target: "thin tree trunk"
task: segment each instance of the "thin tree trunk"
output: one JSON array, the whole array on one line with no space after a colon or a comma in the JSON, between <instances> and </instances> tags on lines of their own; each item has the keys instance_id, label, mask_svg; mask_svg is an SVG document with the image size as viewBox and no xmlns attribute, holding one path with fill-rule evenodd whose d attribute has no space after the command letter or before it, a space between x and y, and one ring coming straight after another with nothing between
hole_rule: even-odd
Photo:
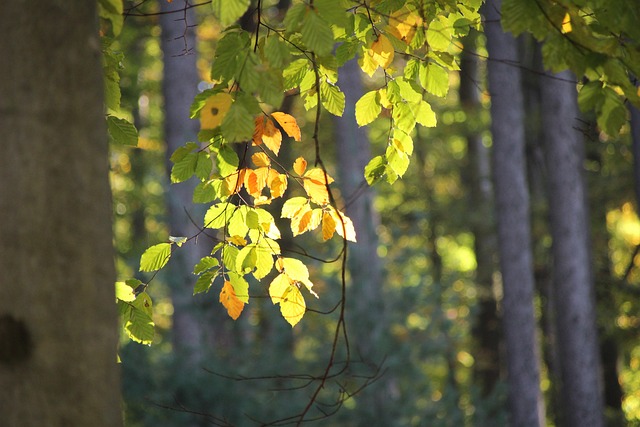
<instances>
[{"instance_id":1,"label":"thin tree trunk","mask_svg":"<svg viewBox=\"0 0 640 427\"><path fill-rule=\"evenodd\" d=\"M556 315L561 375L561 392L567 425L572 427L587 426L597 427L604 425L600 375L601 367L598 351L598 336L595 321L595 303L589 237L589 226L586 199L586 188L583 177L584 147L580 131L574 128L579 115L573 74L564 72L546 80L542 86L542 118L545 139L548 176L551 231L553 240L553 257L554 263L553 276L556 298Z\"/></svg>"},{"instance_id":2,"label":"thin tree trunk","mask_svg":"<svg viewBox=\"0 0 640 427\"><path fill-rule=\"evenodd\" d=\"M502 31L499 22L500 0L490 0L485 5L487 47L490 58L488 65L489 88L492 99L491 107L493 144L493 176L496 198L498 241L503 287L502 313L506 353L510 425L521 427L537 427L543 425L543 405L539 384L539 359L536 338L536 321L533 308L534 288L533 262L531 248L529 198L526 174L524 122L524 107L519 69L509 64L518 62L516 39Z\"/></svg>"},{"instance_id":3,"label":"thin tree trunk","mask_svg":"<svg viewBox=\"0 0 640 427\"><path fill-rule=\"evenodd\" d=\"M351 279L347 299L347 330L351 347L352 360L362 357L367 363L380 364L384 358L382 342L384 338L384 308L382 290L382 265L377 253L378 239L376 230L379 220L373 206L374 191L364 182L363 169L371 157L370 144L364 128L358 128L355 118L355 103L363 93L360 77L361 73L355 60L346 63L340 70L340 82L346 98L346 106L343 117L334 119L337 154L337 166L340 176L340 188L346 204L346 213L354 223L358 242L348 246L348 266ZM382 422L387 415L385 408L389 403L383 386L393 380L386 376L384 381L380 381L371 385L369 390L364 391L362 397L366 400L361 404L371 422Z\"/></svg>"},{"instance_id":4,"label":"thin tree trunk","mask_svg":"<svg viewBox=\"0 0 640 427\"><path fill-rule=\"evenodd\" d=\"M489 396L500 378L500 328L496 301L493 289L494 283L494 275L497 265L497 242L493 212L494 196L490 166L490 151L483 143L479 130L469 130L466 137L469 167L468 183L471 206L469 211L474 213L471 219L471 226L475 239L475 253L477 266L475 279L477 290L479 311L473 327L473 334L477 342L475 354L474 374L476 382L480 386L483 398ZM475 52L476 37L474 33L464 40L465 49L461 57L461 63L459 96L462 107L468 116L477 117L481 109L478 85L479 76L478 69L478 58Z\"/></svg>"},{"instance_id":5,"label":"thin tree trunk","mask_svg":"<svg viewBox=\"0 0 640 427\"><path fill-rule=\"evenodd\" d=\"M171 169L169 158L173 151L188 141L197 141L198 122L189 119L189 108L198 91L197 86L200 80L197 69L196 38L193 26L196 21L194 9L183 10L186 3L178 1L169 4L166 0L160 0L161 12L178 11L161 15L160 22L162 31L161 44L163 55L164 72L162 88L164 100L164 129L167 146L167 174ZM173 318L173 337L174 349L178 355L187 356L190 364L199 362L202 357L203 328L201 316L197 316L198 309L193 294L194 277L191 273L196 262L207 253L203 250L207 242L203 242L197 247L193 241L176 250L168 270L174 309ZM190 214L196 222L202 215L194 215L195 210L192 201L194 182L170 185L166 192L166 197L170 235L190 237L197 232L197 228L191 223Z\"/></svg>"},{"instance_id":6,"label":"thin tree trunk","mask_svg":"<svg viewBox=\"0 0 640 427\"><path fill-rule=\"evenodd\" d=\"M0 163L0 272L0 425L11 427L50 426L121 426L120 385L116 356L118 335L114 289L115 278L111 202L108 177L108 148L104 114L103 79L95 2L73 2L54 0L37 4L21 1L6 3L0 15L0 35L3 41L3 55L12 60L0 69L0 127L3 131Z\"/></svg>"}]
</instances>

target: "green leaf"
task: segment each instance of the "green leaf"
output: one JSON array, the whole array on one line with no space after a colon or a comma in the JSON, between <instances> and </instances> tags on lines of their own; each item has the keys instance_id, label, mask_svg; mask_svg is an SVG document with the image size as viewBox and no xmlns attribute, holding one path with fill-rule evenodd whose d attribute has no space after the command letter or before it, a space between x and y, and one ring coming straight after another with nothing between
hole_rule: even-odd
<instances>
[{"instance_id":1,"label":"green leaf","mask_svg":"<svg viewBox=\"0 0 640 427\"><path fill-rule=\"evenodd\" d=\"M263 71L259 74L260 80L260 85L258 89L258 93L262 101L275 107L279 107L284 99L284 81L280 71L278 70L271 70L267 71Z\"/></svg>"},{"instance_id":2,"label":"green leaf","mask_svg":"<svg viewBox=\"0 0 640 427\"><path fill-rule=\"evenodd\" d=\"M217 17L223 27L229 26L237 21L249 8L251 1L249 0L212 0L212 6L214 15Z\"/></svg>"},{"instance_id":3,"label":"green leaf","mask_svg":"<svg viewBox=\"0 0 640 427\"><path fill-rule=\"evenodd\" d=\"M222 252L222 260L224 265L227 269L232 271L235 270L236 262L237 257L239 253L239 249L232 245L228 244L223 247Z\"/></svg>"},{"instance_id":4,"label":"green leaf","mask_svg":"<svg viewBox=\"0 0 640 427\"><path fill-rule=\"evenodd\" d=\"M121 94L119 81L119 77L115 71L115 76L110 74L105 76L104 80L105 88L105 103L108 109L117 110L120 106Z\"/></svg>"},{"instance_id":5,"label":"green leaf","mask_svg":"<svg viewBox=\"0 0 640 427\"><path fill-rule=\"evenodd\" d=\"M278 253L280 248L275 248L270 245L268 241L269 239L261 239L259 243L256 248L256 261L255 263L256 269L253 273L254 277L258 280L260 280L265 277L270 273L272 269L274 264L273 255L273 251L277 249Z\"/></svg>"},{"instance_id":6,"label":"green leaf","mask_svg":"<svg viewBox=\"0 0 640 427\"><path fill-rule=\"evenodd\" d=\"M138 309L132 309L129 319L125 324L125 332L130 339L141 344L150 345L153 341L155 334L155 326L151 316Z\"/></svg>"},{"instance_id":7,"label":"green leaf","mask_svg":"<svg viewBox=\"0 0 640 427\"><path fill-rule=\"evenodd\" d=\"M244 303L248 303L249 299L249 285L247 281L240 275L233 272L229 272L228 275L231 283L234 289L237 298Z\"/></svg>"},{"instance_id":8,"label":"green leaf","mask_svg":"<svg viewBox=\"0 0 640 427\"><path fill-rule=\"evenodd\" d=\"M296 31L300 26L303 21L308 9L305 3L298 3L289 8L284 19L284 25L288 32L292 33Z\"/></svg>"},{"instance_id":9,"label":"green leaf","mask_svg":"<svg viewBox=\"0 0 640 427\"><path fill-rule=\"evenodd\" d=\"M327 22L331 24L341 28L345 28L348 24L348 16L344 8L340 7L340 5L336 5L336 0L314 0L314 6L318 12L319 16Z\"/></svg>"},{"instance_id":10,"label":"green leaf","mask_svg":"<svg viewBox=\"0 0 640 427\"><path fill-rule=\"evenodd\" d=\"M339 45L336 49L336 58L338 66L342 66L343 65L350 60L354 58L361 45L361 43L357 40L348 40Z\"/></svg>"},{"instance_id":11,"label":"green leaf","mask_svg":"<svg viewBox=\"0 0 640 427\"><path fill-rule=\"evenodd\" d=\"M219 192L214 185L214 182L210 181L206 182L201 182L194 188L193 199L193 203L210 203L218 197ZM220 185L220 180L216 182Z\"/></svg>"},{"instance_id":12,"label":"green leaf","mask_svg":"<svg viewBox=\"0 0 640 427\"><path fill-rule=\"evenodd\" d=\"M185 155L185 157L180 160L175 162L171 170L171 183L177 183L184 182L192 177L196 171L196 167L198 162L198 153L192 152Z\"/></svg>"},{"instance_id":13,"label":"green leaf","mask_svg":"<svg viewBox=\"0 0 640 427\"><path fill-rule=\"evenodd\" d=\"M200 274L215 267L219 265L218 259L210 256L204 256L194 267L193 274Z\"/></svg>"},{"instance_id":14,"label":"green leaf","mask_svg":"<svg viewBox=\"0 0 640 427\"><path fill-rule=\"evenodd\" d=\"M592 81L583 86L578 94L578 103L581 111L584 112L599 108L599 107L604 101L604 96L602 82L598 81Z\"/></svg>"},{"instance_id":15,"label":"green leaf","mask_svg":"<svg viewBox=\"0 0 640 427\"><path fill-rule=\"evenodd\" d=\"M228 226L228 234L231 236L236 236L245 237L249 231L249 227L247 223L247 206L243 205L236 209L229 221Z\"/></svg>"},{"instance_id":16,"label":"green leaf","mask_svg":"<svg viewBox=\"0 0 640 427\"><path fill-rule=\"evenodd\" d=\"M256 249L255 245L247 245L239 251L238 255L236 259L235 270L241 274L246 274L251 272L256 266L257 256Z\"/></svg>"},{"instance_id":17,"label":"green leaf","mask_svg":"<svg viewBox=\"0 0 640 427\"><path fill-rule=\"evenodd\" d=\"M403 176L408 168L410 162L409 158L406 153L399 151L394 145L390 145L386 151L386 156L389 166L399 177Z\"/></svg>"},{"instance_id":18,"label":"green leaf","mask_svg":"<svg viewBox=\"0 0 640 427\"><path fill-rule=\"evenodd\" d=\"M611 88L604 88L604 100L601 109L598 113L597 120L599 127L609 135L613 136L618 134L621 128L625 123L627 119L627 111L620 97Z\"/></svg>"},{"instance_id":19,"label":"green leaf","mask_svg":"<svg viewBox=\"0 0 640 427\"><path fill-rule=\"evenodd\" d=\"M394 105L393 112L393 117L396 127L404 132L408 134L414 129L416 122L416 118L413 110L413 106L409 104L405 103L399 103Z\"/></svg>"},{"instance_id":20,"label":"green leaf","mask_svg":"<svg viewBox=\"0 0 640 427\"><path fill-rule=\"evenodd\" d=\"M447 95L449 88L449 76L448 71L434 63L430 62L420 64L419 75L419 80L422 87L428 92L436 96L443 97Z\"/></svg>"},{"instance_id":21,"label":"green leaf","mask_svg":"<svg viewBox=\"0 0 640 427\"><path fill-rule=\"evenodd\" d=\"M209 153L205 151L200 151L197 155L197 161L195 169L195 174L201 181L205 181L210 177L212 170L213 165Z\"/></svg>"},{"instance_id":22,"label":"green leaf","mask_svg":"<svg viewBox=\"0 0 640 427\"><path fill-rule=\"evenodd\" d=\"M211 206L206 213L204 219L204 227L207 228L217 229L222 228L226 225L232 215L234 206L229 204L225 202L226 203L221 203Z\"/></svg>"},{"instance_id":23,"label":"green leaf","mask_svg":"<svg viewBox=\"0 0 640 427\"><path fill-rule=\"evenodd\" d=\"M111 115L107 115L107 121L108 131L113 141L119 144L132 146L136 146L138 142L138 132L134 125L128 121Z\"/></svg>"},{"instance_id":24,"label":"green leaf","mask_svg":"<svg viewBox=\"0 0 640 427\"><path fill-rule=\"evenodd\" d=\"M238 98L231 106L228 112L225 116L222 123L222 133L225 139L230 142L239 142L249 140L252 138L254 127L254 122L253 115L248 110L246 105Z\"/></svg>"},{"instance_id":25,"label":"green leaf","mask_svg":"<svg viewBox=\"0 0 640 427\"><path fill-rule=\"evenodd\" d=\"M124 20L123 9L123 0L99 0L99 13L101 17L110 21L112 26L113 33L116 37L120 33L123 25Z\"/></svg>"},{"instance_id":26,"label":"green leaf","mask_svg":"<svg viewBox=\"0 0 640 427\"><path fill-rule=\"evenodd\" d=\"M378 91L370 91L362 96L356 103L355 108L355 112L356 120L359 126L364 126L374 121L379 115L381 111L380 98Z\"/></svg>"},{"instance_id":27,"label":"green leaf","mask_svg":"<svg viewBox=\"0 0 640 427\"><path fill-rule=\"evenodd\" d=\"M437 51L447 51L452 39L452 25L445 17L439 16L430 23L426 34L427 42L430 48Z\"/></svg>"},{"instance_id":28,"label":"green leaf","mask_svg":"<svg viewBox=\"0 0 640 427\"><path fill-rule=\"evenodd\" d=\"M159 270L165 266L171 257L171 243L162 243L150 247L142 254L140 262L140 271L145 271L147 272Z\"/></svg>"},{"instance_id":29,"label":"green leaf","mask_svg":"<svg viewBox=\"0 0 640 427\"><path fill-rule=\"evenodd\" d=\"M427 102L423 100L417 105L413 106L416 122L426 127L435 127L437 123L437 118L435 113Z\"/></svg>"},{"instance_id":30,"label":"green leaf","mask_svg":"<svg viewBox=\"0 0 640 427\"><path fill-rule=\"evenodd\" d=\"M369 185L373 185L377 181L385 174L386 161L383 156L377 156L372 158L369 162L365 167L364 172L364 176L366 180Z\"/></svg>"},{"instance_id":31,"label":"green leaf","mask_svg":"<svg viewBox=\"0 0 640 427\"><path fill-rule=\"evenodd\" d=\"M332 114L336 116L342 116L345 106L345 95L338 87L325 82L322 82L320 86L320 95L322 104L327 111Z\"/></svg>"},{"instance_id":32,"label":"green leaf","mask_svg":"<svg viewBox=\"0 0 640 427\"><path fill-rule=\"evenodd\" d=\"M116 299L122 301L129 302L134 301L136 297L133 288L129 286L124 282L116 282L115 287Z\"/></svg>"},{"instance_id":33,"label":"green leaf","mask_svg":"<svg viewBox=\"0 0 640 427\"><path fill-rule=\"evenodd\" d=\"M276 68L281 68L290 62L290 54L288 45L282 40L278 34L274 33L268 37L267 37L264 48L264 54L271 67Z\"/></svg>"},{"instance_id":34,"label":"green leaf","mask_svg":"<svg viewBox=\"0 0 640 427\"><path fill-rule=\"evenodd\" d=\"M220 148L217 149L216 162L219 174L224 177L230 175L234 173L238 170L239 163L239 159L236 153L231 146L227 144L223 144Z\"/></svg>"},{"instance_id":35,"label":"green leaf","mask_svg":"<svg viewBox=\"0 0 640 427\"><path fill-rule=\"evenodd\" d=\"M334 40L332 31L328 23L320 17L318 15L315 10L309 10L303 19L301 32L304 44L318 55L323 56L330 54L333 48Z\"/></svg>"},{"instance_id":36,"label":"green leaf","mask_svg":"<svg viewBox=\"0 0 640 427\"><path fill-rule=\"evenodd\" d=\"M292 62L283 70L284 86L284 90L289 90L299 86L307 74L311 71L309 67L309 60L302 58L304 59L298 59Z\"/></svg>"},{"instance_id":37,"label":"green leaf","mask_svg":"<svg viewBox=\"0 0 640 427\"><path fill-rule=\"evenodd\" d=\"M200 275L196 281L194 286L193 295L200 293L208 292L216 276L217 272L207 271Z\"/></svg>"},{"instance_id":38,"label":"green leaf","mask_svg":"<svg viewBox=\"0 0 640 427\"><path fill-rule=\"evenodd\" d=\"M420 89L415 82L402 78L398 78L394 80L397 84L399 89L400 96L405 100L411 103L418 103L422 100L423 96Z\"/></svg>"},{"instance_id":39,"label":"green leaf","mask_svg":"<svg viewBox=\"0 0 640 427\"><path fill-rule=\"evenodd\" d=\"M191 152L199 147L197 143L189 142L184 145L176 149L172 154L170 158L171 162L175 163L181 160Z\"/></svg>"},{"instance_id":40,"label":"green leaf","mask_svg":"<svg viewBox=\"0 0 640 427\"><path fill-rule=\"evenodd\" d=\"M218 43L216 50L215 60L213 62L211 72L211 79L216 80L227 81L236 78L242 66L251 43L250 36L245 32L233 31L235 32L228 32Z\"/></svg>"}]
</instances>

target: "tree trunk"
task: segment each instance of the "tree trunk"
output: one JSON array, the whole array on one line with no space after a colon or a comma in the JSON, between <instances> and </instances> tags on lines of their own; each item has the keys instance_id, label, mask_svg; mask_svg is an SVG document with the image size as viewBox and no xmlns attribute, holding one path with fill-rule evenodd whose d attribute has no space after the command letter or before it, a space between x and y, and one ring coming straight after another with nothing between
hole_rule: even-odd
<instances>
[{"instance_id":1,"label":"tree trunk","mask_svg":"<svg viewBox=\"0 0 640 427\"><path fill-rule=\"evenodd\" d=\"M489 87L492 101L491 106L493 145L493 176L496 200L499 255L503 286L502 310L506 355L510 425L522 427L530 426L535 427L543 425L543 405L539 384L539 359L536 341L536 323L533 306L534 290L534 280L530 230L529 198L526 175L524 122L524 107L519 69L509 64L518 63L516 39L502 31L499 21L500 0L485 3L487 48L489 53L488 73Z\"/></svg>"},{"instance_id":2,"label":"tree trunk","mask_svg":"<svg viewBox=\"0 0 640 427\"><path fill-rule=\"evenodd\" d=\"M595 303L590 250L588 216L586 202L586 189L583 178L584 147L580 131L575 128L579 114L576 99L575 78L570 72L563 72L546 80L542 86L542 120L546 147L546 158L548 174L550 221L553 244L553 276L556 298L556 315L561 376L561 394L565 411L563 415L570 427L587 426L603 426L603 407L601 391L601 369L595 320Z\"/></svg>"},{"instance_id":3,"label":"tree trunk","mask_svg":"<svg viewBox=\"0 0 640 427\"><path fill-rule=\"evenodd\" d=\"M370 144L364 128L358 128L355 118L355 103L363 93L360 71L356 61L352 60L346 63L340 70L340 82L346 98L346 106L343 117L334 119L337 154L337 166L340 176L340 189L346 204L346 213L353 221L358 242L348 246L348 266L351 279L347 299L347 324L352 360L364 359L366 363L381 364L384 357L382 342L384 334L384 308L382 290L382 265L377 253L378 239L376 230L379 220L373 206L373 191L366 183L363 176L363 170L371 157ZM370 419L360 421L365 424L385 421L385 406L389 405L384 386L389 384L391 379L385 376L385 381L376 382L363 391L359 404Z\"/></svg>"},{"instance_id":4,"label":"tree trunk","mask_svg":"<svg viewBox=\"0 0 640 427\"><path fill-rule=\"evenodd\" d=\"M104 115L100 44L97 25L96 2L72 2L56 0L37 4L21 1L6 3L0 16L0 31L3 42L3 55L11 61L0 69L0 127L3 131L3 152L0 158L0 262L0 414L1 424L8 427L43 426L121 426L120 385L116 356L118 334L114 288L115 279L111 203L108 176L108 147Z\"/></svg>"},{"instance_id":5,"label":"tree trunk","mask_svg":"<svg viewBox=\"0 0 640 427\"><path fill-rule=\"evenodd\" d=\"M198 91L197 86L200 81L197 68L196 38L193 26L196 21L194 9L183 10L186 4L179 2L169 3L165 0L160 0L161 12L178 11L161 15L160 22L162 32L161 41L164 71L162 86L164 102L164 129L167 148L167 174L169 176L172 164L169 159L173 151L188 141L197 141L198 122L189 118L189 108ZM204 241L197 245L192 240L176 251L168 268L172 300L174 308L173 319L173 338L174 349L178 356L188 356L188 364L198 363L202 357L203 326L193 294L193 286L196 278L191 272L199 259L206 254L204 248L210 242ZM166 192L169 228L171 235L189 237L196 234L198 230L191 222L189 215L198 222L203 215L196 215L192 197L195 184L193 179L188 182L169 186Z\"/></svg>"},{"instance_id":6,"label":"tree trunk","mask_svg":"<svg viewBox=\"0 0 640 427\"><path fill-rule=\"evenodd\" d=\"M493 289L497 255L497 243L493 211L494 197L490 166L490 151L483 143L479 129L469 129L466 136L469 168L467 183L469 189L471 206L469 211L474 213L471 219L471 228L475 239L475 253L477 265L475 279L477 290L479 310L473 328L473 336L477 342L475 354L474 375L476 383L480 386L483 398L489 396L500 377L500 329L496 301ZM478 117L481 107L477 82L479 78L478 67L478 58L475 52L476 35L472 34L464 40L465 49L461 57L461 65L459 95L462 108L470 119Z\"/></svg>"}]
</instances>

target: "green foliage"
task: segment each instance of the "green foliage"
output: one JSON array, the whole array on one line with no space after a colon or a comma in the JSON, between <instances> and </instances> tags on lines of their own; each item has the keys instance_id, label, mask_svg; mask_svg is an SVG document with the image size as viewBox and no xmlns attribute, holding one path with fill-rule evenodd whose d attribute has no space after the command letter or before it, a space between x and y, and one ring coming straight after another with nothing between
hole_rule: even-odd
<instances>
[{"instance_id":1,"label":"green foliage","mask_svg":"<svg viewBox=\"0 0 640 427\"><path fill-rule=\"evenodd\" d=\"M109 134L114 142L120 144L125 145L136 146L138 141L138 132L134 125L126 120L111 115L107 115L107 125Z\"/></svg>"}]
</instances>

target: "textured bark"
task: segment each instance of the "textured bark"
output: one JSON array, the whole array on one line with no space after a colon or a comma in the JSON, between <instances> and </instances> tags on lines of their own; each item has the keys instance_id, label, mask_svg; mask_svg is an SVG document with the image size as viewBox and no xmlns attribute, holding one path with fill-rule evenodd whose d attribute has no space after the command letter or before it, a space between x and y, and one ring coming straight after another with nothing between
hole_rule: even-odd
<instances>
[{"instance_id":1,"label":"textured bark","mask_svg":"<svg viewBox=\"0 0 640 427\"><path fill-rule=\"evenodd\" d=\"M491 180L490 159L490 151L483 143L479 130L470 129L466 137L469 164L467 184L469 189L471 206L469 211L474 213L471 218L471 226L475 241L475 253L477 266L475 279L477 290L479 311L473 328L473 335L477 343L474 354L474 375L484 397L489 395L500 378L500 327L495 296L493 291L494 275L497 265L497 242L493 210L494 202L494 192ZM468 116L477 116L481 109L478 85L478 58L475 52L475 35L470 35L464 42L465 49L461 57L461 65L459 95L462 106Z\"/></svg>"},{"instance_id":2,"label":"textured bark","mask_svg":"<svg viewBox=\"0 0 640 427\"><path fill-rule=\"evenodd\" d=\"M117 328L114 292L115 273L113 260L111 200L108 177L108 148L103 106L103 89L100 46L95 2L71 2L54 0L46 2L15 1L4 5L0 18L0 35L3 42L3 55L11 61L0 68L0 127L3 133L0 163L0 272L0 425L11 427L49 426L121 426L119 370L116 364Z\"/></svg>"},{"instance_id":3,"label":"textured bark","mask_svg":"<svg viewBox=\"0 0 640 427\"><path fill-rule=\"evenodd\" d=\"M169 159L173 151L188 141L197 141L198 122L189 118L189 108L198 91L197 86L200 80L197 69L195 49L196 38L193 26L196 21L194 9L183 11L185 4L179 1L169 3L164 0L160 0L161 12L179 11L161 15L160 23L162 31L161 41L164 71L162 89L164 101L164 129L167 148L167 172L169 176L172 164ZM202 242L199 246L192 241L175 251L168 269L172 300L174 308L173 319L173 340L175 352L183 356L188 355L189 362L198 362L202 356L203 327L193 295L194 276L191 272L196 262L206 254L204 248L209 242ZM202 216L196 213L192 198L195 179L188 182L168 186L166 193L169 229L172 236L182 236L189 237L198 232L197 228L191 222L189 215L197 222Z\"/></svg>"},{"instance_id":4,"label":"textured bark","mask_svg":"<svg viewBox=\"0 0 640 427\"><path fill-rule=\"evenodd\" d=\"M567 426L600 426L604 425L600 375L601 369L595 320L595 303L590 251L588 216L586 202L586 188L583 177L584 147L580 131L575 129L579 113L573 75L567 71L556 76L570 82L549 78L542 84L542 119L544 131L549 193L550 221L553 244L553 278L556 297L556 315L561 376L561 393Z\"/></svg>"},{"instance_id":5,"label":"textured bark","mask_svg":"<svg viewBox=\"0 0 640 427\"><path fill-rule=\"evenodd\" d=\"M379 220L373 206L373 191L364 180L363 173L364 167L371 157L369 141L364 128L358 128L355 118L355 103L363 93L360 77L361 73L355 60L351 60L340 69L340 85L346 96L346 107L342 118L334 118L340 189L346 204L346 213L354 223L358 242L348 246L348 266L351 280L347 296L347 329L353 359L363 358L367 363L380 364L385 355L380 351L384 337L384 308L382 290L382 265L377 253L378 239L376 229ZM360 420L364 424L379 423L386 419L385 406L389 404L384 389L385 384L390 384L393 380L387 376L385 380L374 384L364 391L359 406L365 409L361 414L369 418Z\"/></svg>"},{"instance_id":6,"label":"textured bark","mask_svg":"<svg viewBox=\"0 0 640 427\"><path fill-rule=\"evenodd\" d=\"M536 322L533 309L534 281L532 253L531 248L529 198L526 175L524 121L524 111L520 72L510 64L518 61L516 41L512 36L503 32L499 23L500 1L487 1L484 9L486 20L485 30L489 55L488 72L489 88L492 102L491 106L493 145L493 175L496 203L499 254L503 285L502 313L506 352L509 412L510 425L522 427L543 425L543 406L539 385L539 360L536 342Z\"/></svg>"}]
</instances>

